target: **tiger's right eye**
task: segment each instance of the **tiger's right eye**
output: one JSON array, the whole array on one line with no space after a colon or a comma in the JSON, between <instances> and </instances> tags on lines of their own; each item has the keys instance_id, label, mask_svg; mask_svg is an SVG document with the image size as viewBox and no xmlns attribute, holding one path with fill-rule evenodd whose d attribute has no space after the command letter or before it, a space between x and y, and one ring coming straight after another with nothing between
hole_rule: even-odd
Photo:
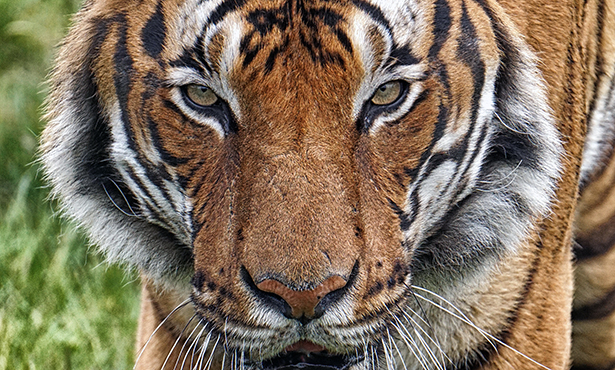
<instances>
[{"instance_id":1,"label":"tiger's right eye","mask_svg":"<svg viewBox=\"0 0 615 370\"><path fill-rule=\"evenodd\" d=\"M195 84L191 84L184 87L184 91L187 98L194 104L198 106L205 107L211 106L217 102L219 98L211 89L206 86L202 85Z\"/></svg>"},{"instance_id":2,"label":"tiger's right eye","mask_svg":"<svg viewBox=\"0 0 615 370\"><path fill-rule=\"evenodd\" d=\"M381 106L389 105L397 101L403 93L402 84L400 81L391 81L384 84L379 87L374 94L371 99L371 101L374 105Z\"/></svg>"}]
</instances>

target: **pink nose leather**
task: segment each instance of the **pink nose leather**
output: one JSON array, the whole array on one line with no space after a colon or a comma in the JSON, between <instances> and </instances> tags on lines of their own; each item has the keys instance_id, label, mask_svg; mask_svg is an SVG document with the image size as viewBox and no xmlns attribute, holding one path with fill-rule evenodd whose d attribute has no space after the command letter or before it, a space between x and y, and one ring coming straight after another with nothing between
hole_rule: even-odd
<instances>
[{"instance_id":1,"label":"pink nose leather","mask_svg":"<svg viewBox=\"0 0 615 370\"><path fill-rule=\"evenodd\" d=\"M303 317L314 318L314 309L325 295L343 287L347 284L346 280L339 276L332 276L324 281L323 283L313 289L309 290L296 291L289 288L287 286L276 280L271 279L263 281L256 286L262 291L277 295L286 301L292 309L292 316L297 319Z\"/></svg>"}]
</instances>

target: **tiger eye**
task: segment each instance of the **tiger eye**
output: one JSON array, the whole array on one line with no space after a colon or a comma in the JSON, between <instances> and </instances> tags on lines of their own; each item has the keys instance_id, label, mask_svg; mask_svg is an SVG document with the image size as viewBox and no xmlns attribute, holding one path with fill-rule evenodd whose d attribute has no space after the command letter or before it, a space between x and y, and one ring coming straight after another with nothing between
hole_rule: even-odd
<instances>
[{"instance_id":1,"label":"tiger eye","mask_svg":"<svg viewBox=\"0 0 615 370\"><path fill-rule=\"evenodd\" d=\"M218 99L217 95L209 88L205 86L201 85L194 84L190 84L185 87L185 92L187 97L196 105L201 106L207 107L212 105L216 103Z\"/></svg>"},{"instance_id":2,"label":"tiger eye","mask_svg":"<svg viewBox=\"0 0 615 370\"><path fill-rule=\"evenodd\" d=\"M392 104L400 97L402 90L402 86L400 81L391 81L378 87L378 88L372 97L371 102L375 105L379 105L379 106Z\"/></svg>"}]
</instances>

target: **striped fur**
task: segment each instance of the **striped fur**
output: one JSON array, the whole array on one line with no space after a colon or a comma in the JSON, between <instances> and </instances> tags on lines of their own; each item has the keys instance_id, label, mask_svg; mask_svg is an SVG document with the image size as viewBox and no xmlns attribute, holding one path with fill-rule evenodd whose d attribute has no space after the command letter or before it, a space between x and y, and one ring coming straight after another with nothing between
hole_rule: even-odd
<instances>
[{"instance_id":1,"label":"striped fur","mask_svg":"<svg viewBox=\"0 0 615 370\"><path fill-rule=\"evenodd\" d=\"M328 366L343 369L516 369L613 368L615 363L615 194L611 185L615 180L615 0L568 0L555 5L543 0L144 0L90 0L84 5L62 47L52 78L41 148L46 174L67 215L79 223L108 259L140 270L144 280L136 368L263 369ZM287 296L265 290L266 282L275 281L293 295L319 291L333 277L345 285L325 293L303 317L292 317ZM199 106L187 91L190 85L206 86L218 97L210 106ZM400 95L382 106L371 100L393 81Z\"/></svg>"}]
</instances>

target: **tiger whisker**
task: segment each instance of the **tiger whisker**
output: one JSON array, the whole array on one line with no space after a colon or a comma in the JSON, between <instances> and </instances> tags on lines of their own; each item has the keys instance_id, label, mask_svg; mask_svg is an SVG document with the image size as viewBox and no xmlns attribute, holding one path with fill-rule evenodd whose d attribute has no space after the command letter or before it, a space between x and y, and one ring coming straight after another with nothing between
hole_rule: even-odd
<instances>
[{"instance_id":1,"label":"tiger whisker","mask_svg":"<svg viewBox=\"0 0 615 370\"><path fill-rule=\"evenodd\" d=\"M182 338L185 331L197 315L196 312L188 321L184 327L181 331L170 350L169 351L160 369L161 370L163 370L168 362L174 350L179 342Z\"/></svg>"},{"instance_id":2,"label":"tiger whisker","mask_svg":"<svg viewBox=\"0 0 615 370\"><path fill-rule=\"evenodd\" d=\"M467 324L489 339L490 339L521 356L531 362L540 367L547 370L551 370L550 368L542 364L507 344L501 340L484 330L480 328L472 322L457 308L451 303L447 300L436 293L420 287L412 285L413 289L418 289L425 292L433 295L437 297L461 313L464 317L458 315L443 307L437 303L419 294L417 294L418 297L456 318ZM497 347L490 341L490 342L494 347L497 351Z\"/></svg>"},{"instance_id":3,"label":"tiger whisker","mask_svg":"<svg viewBox=\"0 0 615 370\"><path fill-rule=\"evenodd\" d=\"M508 124L503 121L497 111L494 111L493 113L498 120L504 127L513 132L516 133L523 135L529 135L529 133L528 132L524 132L512 127Z\"/></svg>"},{"instance_id":4,"label":"tiger whisker","mask_svg":"<svg viewBox=\"0 0 615 370\"><path fill-rule=\"evenodd\" d=\"M221 367L221 368L219 369L224 370L225 363L226 359L227 353L225 345L223 345L223 353Z\"/></svg>"},{"instance_id":5,"label":"tiger whisker","mask_svg":"<svg viewBox=\"0 0 615 370\"><path fill-rule=\"evenodd\" d=\"M135 370L139 361L145 350L151 341L154 336L158 331L166 322L172 315L185 306L190 302L190 299L187 299L181 303L172 310L160 323L151 334L139 353L133 367L133 370Z\"/></svg>"},{"instance_id":6,"label":"tiger whisker","mask_svg":"<svg viewBox=\"0 0 615 370\"><path fill-rule=\"evenodd\" d=\"M403 318L410 324L417 335L421 338L424 336L417 332L417 327L424 335L438 350L441 356L442 363L446 360L452 364L452 360L448 356L442 348L437 336L435 338L431 335L407 312L403 311ZM420 318L420 317L411 307L407 307L413 314ZM422 319L420 320L426 323L428 322Z\"/></svg>"},{"instance_id":7,"label":"tiger whisker","mask_svg":"<svg viewBox=\"0 0 615 370\"><path fill-rule=\"evenodd\" d=\"M483 189L479 186L488 184L490 183L486 181L482 181L477 184L476 190L482 192L491 192L500 191L508 188L511 184L515 182L516 178L515 173L521 165L523 161L519 161L515 168L512 169L509 174L497 180L492 182L491 184L501 183L509 177L512 178L506 183L497 188L491 189Z\"/></svg>"},{"instance_id":8,"label":"tiger whisker","mask_svg":"<svg viewBox=\"0 0 615 370\"><path fill-rule=\"evenodd\" d=\"M389 337L389 341L394 347L397 353L404 368L404 370L408 370L406 365L404 357L401 352L395 340L392 340L390 334ZM388 328L387 331L388 333Z\"/></svg>"},{"instance_id":9,"label":"tiger whisker","mask_svg":"<svg viewBox=\"0 0 615 370\"><path fill-rule=\"evenodd\" d=\"M361 337L362 341L363 347L362 345L363 351L364 361L365 367L364 365L365 370L374 370L368 368L369 364L368 344L367 343L364 337Z\"/></svg>"},{"instance_id":10,"label":"tiger whisker","mask_svg":"<svg viewBox=\"0 0 615 370\"><path fill-rule=\"evenodd\" d=\"M103 182L102 186L108 198L112 203L115 207L117 209L125 215L129 217L138 217L128 202L125 196L117 184L112 180L111 180L122 195L132 214L128 213L121 208L114 200L109 193L106 187Z\"/></svg>"},{"instance_id":11,"label":"tiger whisker","mask_svg":"<svg viewBox=\"0 0 615 370\"><path fill-rule=\"evenodd\" d=\"M417 289L431 294L435 296L445 302L455 310L458 314L453 316L463 321L469 325L475 328L488 342L496 351L497 349L496 345L489 336L490 334L480 328L471 321L465 314L465 313L443 297L434 292L418 286L412 285L410 289ZM415 296L443 310L445 310L443 307L421 295L415 292ZM454 314L450 311L446 310L447 313ZM459 314L461 317L458 317Z\"/></svg>"},{"instance_id":12,"label":"tiger whisker","mask_svg":"<svg viewBox=\"0 0 615 370\"><path fill-rule=\"evenodd\" d=\"M209 344L213 330L213 328L207 335L206 337L200 345L199 351L199 354L197 358L196 367L201 369L202 361L207 351L207 346L208 348Z\"/></svg>"},{"instance_id":13,"label":"tiger whisker","mask_svg":"<svg viewBox=\"0 0 615 370\"><path fill-rule=\"evenodd\" d=\"M245 340L242 344L241 358L240 361L240 370L245 370Z\"/></svg>"},{"instance_id":14,"label":"tiger whisker","mask_svg":"<svg viewBox=\"0 0 615 370\"><path fill-rule=\"evenodd\" d=\"M381 340L385 357L386 365L387 370L394 370L395 368L394 364L393 363L393 358L392 360L389 352L390 350L387 345L384 338L381 339Z\"/></svg>"},{"instance_id":15,"label":"tiger whisker","mask_svg":"<svg viewBox=\"0 0 615 370\"><path fill-rule=\"evenodd\" d=\"M209 357L206 364L205 365L205 370L209 370L211 367L213 363L213 359L215 351L220 341L221 337L222 336L218 335L217 339L213 346ZM224 370L223 366L220 370Z\"/></svg>"},{"instance_id":16,"label":"tiger whisker","mask_svg":"<svg viewBox=\"0 0 615 370\"><path fill-rule=\"evenodd\" d=\"M429 345L423 339L421 334L416 331L417 324L413 324L406 319L412 328L415 333L417 338L422 346L422 347L426 349L429 356L432 361L438 369L444 368L441 366L439 361ZM397 316L395 318L399 324L394 324L400 336L406 335L410 338L412 338L418 351L421 351L419 346L414 339L412 335L408 330L408 329L401 321ZM435 342L428 333L423 331L426 336L435 344ZM407 315L405 311L403 315ZM442 351L441 347L440 349L441 353Z\"/></svg>"},{"instance_id":17,"label":"tiger whisker","mask_svg":"<svg viewBox=\"0 0 615 370\"><path fill-rule=\"evenodd\" d=\"M177 370L176 369L181 359L187 344L189 343L193 343L191 340L192 336L199 328L199 326L204 325L199 320L199 323L193 329L189 335L186 339L181 348L175 363L173 370ZM190 347L188 347L188 351L187 351L185 356L184 359L187 357L190 350ZM206 325L205 323L204 328Z\"/></svg>"},{"instance_id":18,"label":"tiger whisker","mask_svg":"<svg viewBox=\"0 0 615 370\"><path fill-rule=\"evenodd\" d=\"M181 365L180 370L183 370L189 355L192 350L192 354L190 362L190 366L192 369L192 361L194 357L194 352L199 339L206 328L205 324L194 339L196 340L191 341L191 343L186 352L186 354L183 360Z\"/></svg>"},{"instance_id":19,"label":"tiger whisker","mask_svg":"<svg viewBox=\"0 0 615 370\"><path fill-rule=\"evenodd\" d=\"M410 325L420 341L424 348L428 350L431 357L436 357L431 348L424 340L423 337L429 338L429 341L433 343L442 355L448 359L448 358L442 349L440 344L438 340L433 338L410 314L402 309L401 311L406 322ZM412 337L412 335L404 324L398 316L393 315L389 312L397 321L400 327L406 332L409 337ZM422 322L431 327L426 318L424 319L417 314L411 307L407 307L413 314L420 318ZM417 327L423 334L417 332ZM398 334L403 335L401 332ZM442 358L442 359L444 363L444 358ZM439 363L439 360L436 361Z\"/></svg>"},{"instance_id":20,"label":"tiger whisker","mask_svg":"<svg viewBox=\"0 0 615 370\"><path fill-rule=\"evenodd\" d=\"M429 356L438 369L440 369L444 370L444 368L440 363L437 357L431 348L423 338L423 336L418 333L414 327L413 329L416 334L417 334L416 337L423 348L425 348Z\"/></svg>"},{"instance_id":21,"label":"tiger whisker","mask_svg":"<svg viewBox=\"0 0 615 370\"><path fill-rule=\"evenodd\" d=\"M203 331L205 330L205 326L204 326L199 333L193 342L192 350L192 354L190 357L190 361L189 370L195 369L194 368L194 360L196 353L200 350L202 350L202 346L198 346L201 339ZM189 349L188 354L190 351ZM198 362L198 357L197 360ZM183 365L182 368L183 370Z\"/></svg>"},{"instance_id":22,"label":"tiger whisker","mask_svg":"<svg viewBox=\"0 0 615 370\"><path fill-rule=\"evenodd\" d=\"M415 292L411 289L408 289L413 296L414 300L421 311L422 315L417 312L409 306L405 307L414 315L407 314L409 312L403 311L406 321L410 320L417 325L413 329L416 333L416 327L418 327L425 335L436 347L440 352L442 363L446 362L445 360L452 364L453 363L441 346L438 336L434 334L433 336L426 332L426 331L420 323L413 319L413 315L426 325L428 330L434 331L433 327L420 301L416 296Z\"/></svg>"},{"instance_id":23,"label":"tiger whisker","mask_svg":"<svg viewBox=\"0 0 615 370\"><path fill-rule=\"evenodd\" d=\"M479 332L489 343L495 350L497 350L497 346L492 339L496 337L494 337L490 334L476 325L471 321L456 307L449 302L448 302L454 309L460 313L459 315L454 313L435 302L417 293L417 296L433 306L442 310L452 316L467 324Z\"/></svg>"},{"instance_id":24,"label":"tiger whisker","mask_svg":"<svg viewBox=\"0 0 615 370\"><path fill-rule=\"evenodd\" d=\"M374 361L376 358L376 356L374 354L374 345L370 346L370 359L372 367L372 370L376 370L377 369L376 364Z\"/></svg>"},{"instance_id":25,"label":"tiger whisker","mask_svg":"<svg viewBox=\"0 0 615 370\"><path fill-rule=\"evenodd\" d=\"M196 364L201 368L202 368L203 362L207 353L208 348L212 338L213 329L208 334L206 339L202 345L201 355L199 361L201 365ZM218 335L217 339L213 346L211 350L210 355L208 358L208 362L209 362L217 346L220 339L220 335Z\"/></svg>"},{"instance_id":26,"label":"tiger whisker","mask_svg":"<svg viewBox=\"0 0 615 370\"><path fill-rule=\"evenodd\" d=\"M417 304L421 311L422 315L419 314L409 307L408 308L423 322L430 328L433 328L425 311L422 306L421 302L416 296L416 295L412 289L412 288L405 284L404 285L408 288L410 292L413 296L414 300Z\"/></svg>"},{"instance_id":27,"label":"tiger whisker","mask_svg":"<svg viewBox=\"0 0 615 370\"><path fill-rule=\"evenodd\" d=\"M396 329L400 335L400 337L406 346L412 353L423 369L428 370L428 368L425 362L425 359L417 345L415 339L410 335L405 335L396 324L393 324Z\"/></svg>"}]
</instances>

